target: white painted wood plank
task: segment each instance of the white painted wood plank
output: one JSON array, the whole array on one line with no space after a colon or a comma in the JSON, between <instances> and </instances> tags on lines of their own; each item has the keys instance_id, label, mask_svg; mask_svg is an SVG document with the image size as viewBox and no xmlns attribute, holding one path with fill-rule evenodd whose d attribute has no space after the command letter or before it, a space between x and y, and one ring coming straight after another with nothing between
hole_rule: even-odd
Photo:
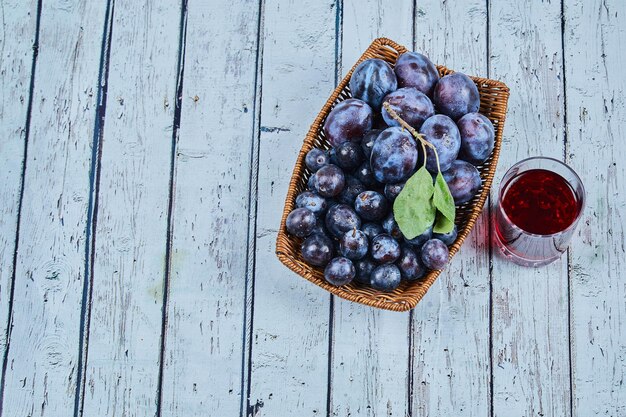
<instances>
[{"instance_id":1,"label":"white painted wood plank","mask_svg":"<svg viewBox=\"0 0 626 417\"><path fill-rule=\"evenodd\" d=\"M275 254L275 239L293 166L307 130L333 89L335 76L335 32L336 4L329 0L311 2L305 7L300 4L273 0L267 0L265 4L262 87L261 124L258 187L258 202L252 350L249 413L261 416L322 415L326 413L327 396L329 293L291 272L278 261Z\"/></svg>"},{"instance_id":2,"label":"white painted wood plank","mask_svg":"<svg viewBox=\"0 0 626 417\"><path fill-rule=\"evenodd\" d=\"M334 304L331 385L331 416L357 415L361 416L408 415L408 364L409 340L408 336L409 314L380 310L354 303L335 297ZM342 78L374 39L383 36L412 47L413 1L400 2L360 1L344 0L343 5L342 55L341 64Z\"/></svg>"},{"instance_id":3,"label":"white painted wood plank","mask_svg":"<svg viewBox=\"0 0 626 417\"><path fill-rule=\"evenodd\" d=\"M486 206L462 248L413 312L413 347L412 408L414 416L485 416L489 414L490 376L489 349L489 284L488 211ZM469 75L487 77L487 13L485 0L476 0L460 2L417 1L415 30L416 36L416 50L429 56L434 62Z\"/></svg>"},{"instance_id":4,"label":"white painted wood plank","mask_svg":"<svg viewBox=\"0 0 626 417\"><path fill-rule=\"evenodd\" d=\"M626 107L623 100L626 89L624 46L626 42L626 3L620 0L594 1L567 0L565 4L565 53L567 112L568 126L567 161L581 177L587 192L587 207L571 246L571 301L573 416L626 416L626 287L624 276L626 265L624 228L626 173L623 156L626 152L624 137L626 133Z\"/></svg>"},{"instance_id":5,"label":"white painted wood plank","mask_svg":"<svg viewBox=\"0 0 626 417\"><path fill-rule=\"evenodd\" d=\"M0 339L0 355L4 356L6 344L9 303L15 248L20 194L22 183L22 171L25 155L26 128L30 89L30 84L36 32L37 2L33 0L28 2L17 0L1 0L0 5L0 24L4 35L0 39L0 139L0 193L0 266ZM2 382L2 375L0 375L0 385Z\"/></svg>"},{"instance_id":6,"label":"white painted wood plank","mask_svg":"<svg viewBox=\"0 0 626 417\"><path fill-rule=\"evenodd\" d=\"M116 0L114 10L108 85L108 104L101 147L102 151L93 272L92 300L84 405L84 416L127 416L153 415L156 411L160 357L163 290L165 266L170 167L176 88L181 6L179 2L171 2L158 6L150 1Z\"/></svg>"},{"instance_id":7,"label":"white painted wood plank","mask_svg":"<svg viewBox=\"0 0 626 417\"><path fill-rule=\"evenodd\" d=\"M33 105L23 203L14 295L13 328L9 347L7 373L4 383L3 416L39 415L44 416L67 416L73 414L77 376L78 348L84 273L88 202L90 193L89 177L102 33L106 6L105 2L77 1L44 1L41 20L40 43L34 88Z\"/></svg>"},{"instance_id":8,"label":"white painted wood plank","mask_svg":"<svg viewBox=\"0 0 626 417\"><path fill-rule=\"evenodd\" d=\"M547 267L536 269L519 267L502 258L494 247L493 269L493 416L527 416L532 415L561 416L570 414L567 261L566 257ZM490 2L490 68L492 77L504 81L512 89L504 134L505 138L492 196L496 195L500 181L507 169L516 162L529 156L540 155L562 159L564 146L564 112L560 4L510 0Z\"/></svg>"},{"instance_id":9,"label":"white painted wood plank","mask_svg":"<svg viewBox=\"0 0 626 417\"><path fill-rule=\"evenodd\" d=\"M181 125L176 163L172 256L164 364L162 416L206 416L209 409L212 416L239 416L242 396L247 388L242 379L242 359L248 360L243 341L246 303L246 274L247 264L245 243L248 236L248 203L250 184L250 156L252 141L256 136L254 125L256 60L259 4L256 0L233 3L227 0L208 2L192 0L188 5L188 20Z\"/></svg>"}]
</instances>

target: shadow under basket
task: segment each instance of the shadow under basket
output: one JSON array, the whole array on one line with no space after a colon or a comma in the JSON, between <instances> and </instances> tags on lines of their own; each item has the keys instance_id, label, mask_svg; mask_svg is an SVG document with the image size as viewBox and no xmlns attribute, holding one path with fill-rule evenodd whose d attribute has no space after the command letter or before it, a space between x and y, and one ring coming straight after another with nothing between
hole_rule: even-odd
<instances>
[{"instance_id":1,"label":"shadow under basket","mask_svg":"<svg viewBox=\"0 0 626 417\"><path fill-rule=\"evenodd\" d=\"M308 151L316 147L329 149L330 145L326 139L322 130L326 117L336 104L351 97L348 84L355 67L364 60L372 58L379 58L394 66L398 56L408 50L404 47L384 37L374 40L329 98L315 119L305 138L294 168L287 195L276 244L276 253L281 262L294 272L315 284L344 299L378 308L395 311L407 311L415 307L438 277L441 271L437 270L429 271L422 279L410 282L403 280L400 286L392 292L380 292L366 285L355 282L339 287L334 286L326 282L323 276L323 268L314 267L306 263L301 256L301 244L303 239L289 235L285 226L287 216L295 207L296 196L307 188L307 181L311 174L304 162ZM458 237L450 247L450 259L454 256L473 227L489 194L501 147L502 137L509 94L509 89L505 84L499 81L476 77L470 77L476 84L480 93L480 112L490 119L495 129L495 145L491 156L482 165L478 166L482 180L482 185L476 196L469 202L456 208L456 223L458 230ZM442 66L437 66L439 72L442 76L455 72Z\"/></svg>"}]
</instances>

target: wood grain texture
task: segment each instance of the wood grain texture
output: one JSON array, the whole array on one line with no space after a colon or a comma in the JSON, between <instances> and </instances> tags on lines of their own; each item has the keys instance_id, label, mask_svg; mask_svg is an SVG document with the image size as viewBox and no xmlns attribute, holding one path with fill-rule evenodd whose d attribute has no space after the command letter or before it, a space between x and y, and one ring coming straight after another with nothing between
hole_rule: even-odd
<instances>
[{"instance_id":1,"label":"wood grain texture","mask_svg":"<svg viewBox=\"0 0 626 417\"><path fill-rule=\"evenodd\" d=\"M498 250L494 248L493 266L493 416L566 415L570 414L567 261L566 257L544 268L534 269L517 266L499 256ZM512 89L499 167L493 184L498 184L508 168L521 159L536 155L547 156L562 159L564 146L564 110L560 4L556 2L548 3L505 1L492 1L490 5L490 77L503 80ZM492 192L492 203L498 190L496 186Z\"/></svg>"},{"instance_id":2,"label":"wood grain texture","mask_svg":"<svg viewBox=\"0 0 626 417\"><path fill-rule=\"evenodd\" d=\"M489 259L488 214L485 208L462 248L413 312L412 380L412 404L413 416L485 416L489 414L490 378L489 345ZM429 56L434 62L471 75L487 77L487 16L486 3L481 0L474 0L460 4L456 2L418 1L415 10L416 22L415 26L416 50Z\"/></svg>"},{"instance_id":3,"label":"wood grain texture","mask_svg":"<svg viewBox=\"0 0 626 417\"><path fill-rule=\"evenodd\" d=\"M160 352L161 316L165 267L170 168L179 45L180 2L173 2L157 7L151 1L116 0L114 10L109 69L107 110L101 147L101 168L95 234L91 316L85 383L84 416L129 416L152 415L156 412Z\"/></svg>"},{"instance_id":4,"label":"wood grain texture","mask_svg":"<svg viewBox=\"0 0 626 417\"><path fill-rule=\"evenodd\" d=\"M30 94L32 66L34 58L33 48L36 38L37 1L1 0L0 5L0 24L3 34L0 38L0 139L0 195L0 266L0 340L0 356L4 357L7 335L7 326L14 262L20 193L22 186L22 173L25 155L25 147ZM2 375L0 375L0 384L2 384Z\"/></svg>"},{"instance_id":5,"label":"wood grain texture","mask_svg":"<svg viewBox=\"0 0 626 417\"><path fill-rule=\"evenodd\" d=\"M380 310L334 297L334 302L330 406L330 416L373 416L408 415L408 336L409 314ZM413 1L405 1L398 3L383 2L378 0L358 1L344 0L341 48L341 78L347 73L373 39L384 36L406 45L412 45L413 13Z\"/></svg>"},{"instance_id":6,"label":"wood grain texture","mask_svg":"<svg viewBox=\"0 0 626 417\"><path fill-rule=\"evenodd\" d=\"M571 297L573 416L626 416L626 287L623 273L626 267L624 226L626 173L623 157L626 150L623 139L626 134L626 108L623 98L626 92L624 45L626 45L626 4L622 1L565 1L564 43L568 129L566 160L581 177L587 192L586 210L579 224L570 249Z\"/></svg>"},{"instance_id":7,"label":"wood grain texture","mask_svg":"<svg viewBox=\"0 0 626 417\"><path fill-rule=\"evenodd\" d=\"M24 181L24 192L14 294L13 327L9 348L7 373L4 382L3 416L39 415L44 416L67 416L73 414L77 376L78 347L85 260L87 209L90 193L91 140L93 135L101 40L106 4L87 1L47 1L43 6L40 30L40 44L35 79L27 165Z\"/></svg>"},{"instance_id":8,"label":"wood grain texture","mask_svg":"<svg viewBox=\"0 0 626 417\"><path fill-rule=\"evenodd\" d=\"M304 137L311 123L334 87L335 75L335 36L336 4L329 0L308 3L307 6L275 0L265 0L264 11L261 118L259 156L257 229L254 299L250 392L248 414L266 416L300 415L305 416L325 415L327 406L329 311L330 294L291 272L281 264L274 253L276 234L292 170Z\"/></svg>"},{"instance_id":9,"label":"wood grain texture","mask_svg":"<svg viewBox=\"0 0 626 417\"><path fill-rule=\"evenodd\" d=\"M250 156L252 140L257 138L254 129L255 85L259 3L254 0L233 3L229 1L207 2L192 0L189 4L181 124L176 163L171 274L168 308L167 332L164 361L162 416L206 416L208 411L215 416L238 416L246 387L243 383L242 357L248 358L243 344L247 262L245 245L248 231L248 193L250 186Z\"/></svg>"}]
</instances>

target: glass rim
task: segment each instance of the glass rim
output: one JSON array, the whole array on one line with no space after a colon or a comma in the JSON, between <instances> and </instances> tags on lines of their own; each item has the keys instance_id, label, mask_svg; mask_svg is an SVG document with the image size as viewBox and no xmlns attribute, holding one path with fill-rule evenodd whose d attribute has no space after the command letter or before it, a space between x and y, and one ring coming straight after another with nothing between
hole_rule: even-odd
<instances>
[{"instance_id":1,"label":"glass rim","mask_svg":"<svg viewBox=\"0 0 626 417\"><path fill-rule=\"evenodd\" d=\"M511 179L505 183L507 184L500 183L498 193L497 208L504 217L507 222L513 227L525 234L533 237L548 238L554 237L573 230L584 213L586 200L586 191L583 183L579 175L570 167L565 163L555 158L542 156L535 156L526 158L517 162L508 169L504 175L503 179L515 168L524 163L537 160L542 160L554 162L563 167L571 173L580 185L582 192L579 211L574 220L569 226L562 230L551 234L538 234L527 231L516 224L511 220L503 208L501 203L504 189ZM572 188L575 194L577 194L570 181L565 178L563 178Z\"/></svg>"}]
</instances>

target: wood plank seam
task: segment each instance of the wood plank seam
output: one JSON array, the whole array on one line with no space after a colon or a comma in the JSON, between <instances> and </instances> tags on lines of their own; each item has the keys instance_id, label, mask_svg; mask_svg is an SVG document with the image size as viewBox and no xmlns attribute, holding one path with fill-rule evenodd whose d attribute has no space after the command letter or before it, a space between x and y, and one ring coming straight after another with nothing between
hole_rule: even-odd
<instances>
[{"instance_id":1,"label":"wood plank seam","mask_svg":"<svg viewBox=\"0 0 626 417\"><path fill-rule=\"evenodd\" d=\"M574 416L574 387L573 379L572 348L573 341L572 332L572 311L571 307L572 293L572 287L571 283L572 277L572 261L571 250L568 246L566 254L567 262L567 314L568 320L567 333L569 344L568 349L569 369L569 398L570 416ZM564 163L569 165L570 162L568 156L569 147L568 138L567 83L565 44L565 0L561 0L561 42L562 64L562 73L563 79L562 84L563 88L562 91L564 104L563 109L563 159Z\"/></svg>"},{"instance_id":2,"label":"wood plank seam","mask_svg":"<svg viewBox=\"0 0 626 417\"><path fill-rule=\"evenodd\" d=\"M257 28L255 66L256 67L254 82L255 87L253 109L253 139L251 143L248 207L247 243L246 254L247 259L245 276L244 307L244 320L242 332L241 387L240 417L251 416L255 415L258 408L256 403L253 407L250 403L252 364L252 348L254 309L254 294L255 278L258 195L259 154L260 150L262 87L261 83L263 72L263 46L264 12L265 0L259 0L258 5Z\"/></svg>"},{"instance_id":3,"label":"wood plank seam","mask_svg":"<svg viewBox=\"0 0 626 417\"><path fill-rule=\"evenodd\" d=\"M494 417L494 403L493 399L494 395L493 358L493 254L493 235L491 226L487 228L489 246L488 261L489 286L488 297L489 295L488 308L489 334L488 340L489 358L489 417ZM491 21L490 18L490 0L485 0L486 12L486 35L485 39L486 45L486 68L487 78L491 77L491 54L490 35L491 37L490 26ZM490 193L486 203L487 214L489 221L492 217L492 202ZM495 186L491 192L497 192Z\"/></svg>"},{"instance_id":4,"label":"wood plank seam","mask_svg":"<svg viewBox=\"0 0 626 417\"><path fill-rule=\"evenodd\" d=\"M42 9L42 0L39 0L37 4L37 12L35 28L35 36L32 49L33 49L29 87L29 92L24 133L24 144L23 159L20 176L21 180L17 211L17 220L13 258L13 268L11 273L8 306L8 311L6 333L6 343L3 354L1 375L0 392L0 416L3 416L4 392L12 329L14 292L16 275L16 271L19 243L22 210L24 194L24 185L28 154L28 145L30 134L35 77L35 73L39 48L39 40Z\"/></svg>"},{"instance_id":5,"label":"wood plank seam","mask_svg":"<svg viewBox=\"0 0 626 417\"><path fill-rule=\"evenodd\" d=\"M333 294L329 294L328 348L327 359L327 402L326 407L327 417L331 417L332 413L332 383L333 375L332 371L333 361L334 331L335 303ZM335 65L334 86L338 85L341 79L342 66L343 28L343 0L336 0L334 4L335 8Z\"/></svg>"},{"instance_id":6,"label":"wood plank seam","mask_svg":"<svg viewBox=\"0 0 626 417\"><path fill-rule=\"evenodd\" d=\"M82 415L83 410L86 374L85 367L88 357L88 347L91 312L93 281L93 260L95 256L95 246L99 192L101 171L102 145L106 113L109 68L114 10L114 0L108 0L105 15L100 57L97 94L97 103L95 111L94 130L92 141L92 153L89 177L90 185L90 191L87 212L87 222L85 252L85 263L80 323L77 371L77 381L75 394L74 417Z\"/></svg>"},{"instance_id":7,"label":"wood plank seam","mask_svg":"<svg viewBox=\"0 0 626 417\"><path fill-rule=\"evenodd\" d=\"M181 121L183 88L187 30L188 0L181 0L181 8L178 51L175 106L172 131L170 163L170 171L167 210L165 256L164 277L162 303L162 311L158 379L157 380L156 411L156 416L160 417L162 412L161 408L163 397L162 393L164 366L164 358L167 332L168 314L168 301L171 275L173 223L172 219L173 215L175 184L176 162L176 153Z\"/></svg>"}]
</instances>

